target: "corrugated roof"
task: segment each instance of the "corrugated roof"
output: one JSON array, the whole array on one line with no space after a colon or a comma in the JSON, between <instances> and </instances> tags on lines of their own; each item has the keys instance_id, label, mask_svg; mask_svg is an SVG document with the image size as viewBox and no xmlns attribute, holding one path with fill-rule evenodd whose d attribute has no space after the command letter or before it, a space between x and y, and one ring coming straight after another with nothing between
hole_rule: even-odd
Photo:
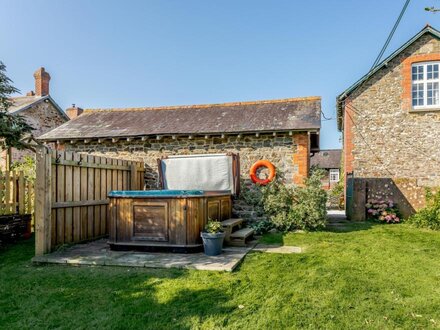
<instances>
[{"instance_id":1,"label":"corrugated roof","mask_svg":"<svg viewBox=\"0 0 440 330\"><path fill-rule=\"evenodd\" d=\"M310 157L310 162L311 166L316 166L319 168L328 169L332 168L336 169L341 167L341 160L342 150L340 149L334 149L332 150L321 150L318 152L312 155L311 159Z\"/></svg>"},{"instance_id":2,"label":"corrugated roof","mask_svg":"<svg viewBox=\"0 0 440 330\"><path fill-rule=\"evenodd\" d=\"M208 134L275 131L302 130L320 130L321 97L306 97L302 98L262 101L166 107L114 109L88 109L80 116L39 137L39 139L48 141L68 139L89 138L130 137L151 135Z\"/></svg>"},{"instance_id":3,"label":"corrugated roof","mask_svg":"<svg viewBox=\"0 0 440 330\"><path fill-rule=\"evenodd\" d=\"M343 129L342 128L342 118L343 112L342 105L344 100L353 92L367 80L371 78L375 73L385 66L392 60L417 40L425 34L428 33L435 37L440 39L440 31L437 30L429 25L426 25L423 29L404 44L385 59L366 74L343 92L337 97L337 125L339 130Z\"/></svg>"}]
</instances>

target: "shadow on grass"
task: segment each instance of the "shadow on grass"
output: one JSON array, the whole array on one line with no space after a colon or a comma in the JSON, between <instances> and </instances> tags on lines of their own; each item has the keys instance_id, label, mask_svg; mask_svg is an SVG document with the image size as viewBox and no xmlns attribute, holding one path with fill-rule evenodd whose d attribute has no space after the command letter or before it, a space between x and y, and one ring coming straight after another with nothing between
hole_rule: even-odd
<instances>
[{"instance_id":1,"label":"shadow on grass","mask_svg":"<svg viewBox=\"0 0 440 330\"><path fill-rule=\"evenodd\" d=\"M323 231L325 232L340 233L347 233L361 231L369 230L376 226L381 225L377 223L372 221L358 222L352 222L346 221L348 222L338 223L329 223Z\"/></svg>"}]
</instances>

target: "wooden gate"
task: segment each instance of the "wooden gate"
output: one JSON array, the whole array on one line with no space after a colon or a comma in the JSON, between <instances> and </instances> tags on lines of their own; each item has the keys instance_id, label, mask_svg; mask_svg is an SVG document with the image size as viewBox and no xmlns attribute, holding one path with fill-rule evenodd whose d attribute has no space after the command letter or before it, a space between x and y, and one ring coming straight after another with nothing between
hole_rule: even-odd
<instances>
[{"instance_id":1,"label":"wooden gate","mask_svg":"<svg viewBox=\"0 0 440 330\"><path fill-rule=\"evenodd\" d=\"M71 152L54 151L40 146L37 151L37 162L35 190L35 215L36 255L40 255L51 251L57 246L68 243L74 243L94 239L108 235L109 212L108 207L109 201L106 195L112 190L144 190L144 163L140 162L109 158Z\"/></svg>"},{"instance_id":2,"label":"wooden gate","mask_svg":"<svg viewBox=\"0 0 440 330\"><path fill-rule=\"evenodd\" d=\"M352 218L353 208L353 201L354 181L354 176L353 172L346 174L345 198L345 209L347 218L350 219Z\"/></svg>"}]
</instances>

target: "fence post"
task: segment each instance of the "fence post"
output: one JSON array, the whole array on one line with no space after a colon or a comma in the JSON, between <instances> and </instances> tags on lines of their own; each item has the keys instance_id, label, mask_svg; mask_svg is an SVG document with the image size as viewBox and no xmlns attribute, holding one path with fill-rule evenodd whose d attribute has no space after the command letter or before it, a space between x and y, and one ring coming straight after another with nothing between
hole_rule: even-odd
<instances>
[{"instance_id":1,"label":"fence post","mask_svg":"<svg viewBox=\"0 0 440 330\"><path fill-rule=\"evenodd\" d=\"M41 146L37 147L36 158L36 172L35 195L35 254L38 256L50 252L51 248L51 189L51 155L48 149Z\"/></svg>"}]
</instances>

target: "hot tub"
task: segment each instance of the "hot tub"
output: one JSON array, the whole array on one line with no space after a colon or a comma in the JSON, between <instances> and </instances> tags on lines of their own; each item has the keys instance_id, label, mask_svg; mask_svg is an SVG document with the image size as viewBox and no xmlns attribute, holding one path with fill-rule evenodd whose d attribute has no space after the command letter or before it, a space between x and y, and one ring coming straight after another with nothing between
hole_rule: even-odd
<instances>
[{"instance_id":1,"label":"hot tub","mask_svg":"<svg viewBox=\"0 0 440 330\"><path fill-rule=\"evenodd\" d=\"M147 191L111 191L108 196L110 200L110 234L109 243L111 248L119 250L136 249L151 251L158 250L169 250L179 252L196 252L202 249L200 234L209 218L221 221L231 217L232 204L230 191L177 190L151 190Z\"/></svg>"}]
</instances>

